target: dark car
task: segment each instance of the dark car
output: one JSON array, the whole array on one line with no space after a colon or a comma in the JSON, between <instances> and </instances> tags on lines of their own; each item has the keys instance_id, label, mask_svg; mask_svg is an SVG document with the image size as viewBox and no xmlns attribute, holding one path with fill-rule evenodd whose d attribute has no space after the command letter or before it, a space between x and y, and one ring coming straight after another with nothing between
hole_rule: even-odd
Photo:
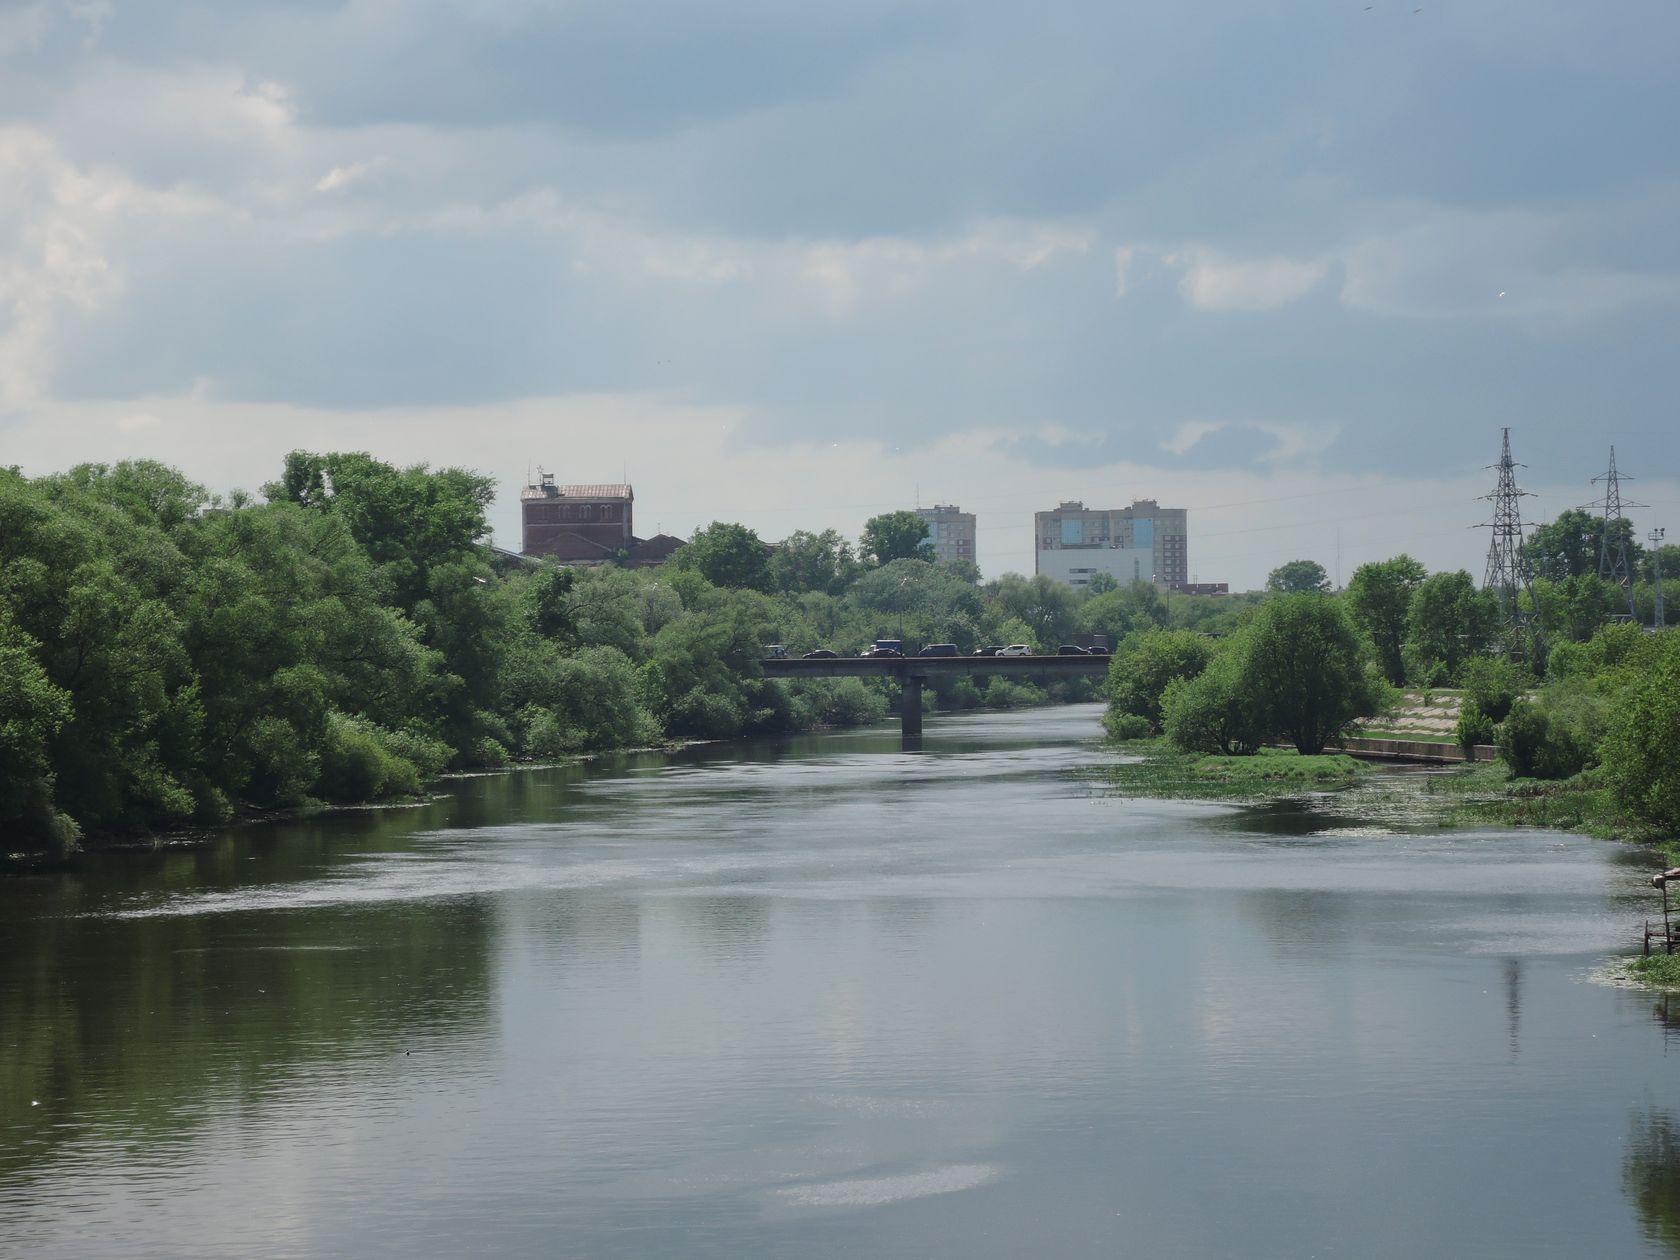
<instances>
[{"instance_id":1,"label":"dark car","mask_svg":"<svg viewBox=\"0 0 1680 1260\"><path fill-rule=\"evenodd\" d=\"M835 659L838 655L835 651L822 648L818 648L803 654L803 659Z\"/></svg>"},{"instance_id":2,"label":"dark car","mask_svg":"<svg viewBox=\"0 0 1680 1260\"><path fill-rule=\"evenodd\" d=\"M921 657L953 657L959 654L956 645L952 643L938 643L924 646L917 655Z\"/></svg>"},{"instance_id":3,"label":"dark car","mask_svg":"<svg viewBox=\"0 0 1680 1260\"><path fill-rule=\"evenodd\" d=\"M904 653L894 648L878 647L871 647L860 654L865 658L902 658Z\"/></svg>"},{"instance_id":4,"label":"dark car","mask_svg":"<svg viewBox=\"0 0 1680 1260\"><path fill-rule=\"evenodd\" d=\"M981 657L993 657L997 655L999 648L995 645L987 645L976 649L973 655Z\"/></svg>"},{"instance_id":5,"label":"dark car","mask_svg":"<svg viewBox=\"0 0 1680 1260\"><path fill-rule=\"evenodd\" d=\"M1078 656L1091 655L1091 651L1074 644L1062 644L1058 649L1057 654L1061 656Z\"/></svg>"}]
</instances>

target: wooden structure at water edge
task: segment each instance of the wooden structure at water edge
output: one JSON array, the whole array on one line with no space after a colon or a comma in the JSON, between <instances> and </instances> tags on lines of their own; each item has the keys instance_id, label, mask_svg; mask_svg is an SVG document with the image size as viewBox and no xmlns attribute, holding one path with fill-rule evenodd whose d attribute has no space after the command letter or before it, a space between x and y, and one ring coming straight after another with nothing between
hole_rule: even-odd
<instances>
[{"instance_id":1,"label":"wooden structure at water edge","mask_svg":"<svg viewBox=\"0 0 1680 1260\"><path fill-rule=\"evenodd\" d=\"M1666 953L1673 954L1677 943L1677 929L1671 918L1668 891L1668 884L1672 881L1680 881L1680 867L1675 867L1651 877L1651 885L1662 892L1663 918L1659 927L1647 919L1644 929L1644 954L1650 955L1653 941L1661 943Z\"/></svg>"}]
</instances>

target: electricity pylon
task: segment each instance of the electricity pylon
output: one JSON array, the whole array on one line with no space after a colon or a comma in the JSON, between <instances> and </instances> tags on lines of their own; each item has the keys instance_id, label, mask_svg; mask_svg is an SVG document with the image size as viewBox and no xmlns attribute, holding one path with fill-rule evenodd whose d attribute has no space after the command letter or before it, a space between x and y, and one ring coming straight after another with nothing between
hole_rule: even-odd
<instances>
[{"instance_id":1,"label":"electricity pylon","mask_svg":"<svg viewBox=\"0 0 1680 1260\"><path fill-rule=\"evenodd\" d=\"M1646 506L1630 502L1624 504L1620 492L1620 481L1615 460L1615 449L1612 444L1607 474L1591 479L1595 485L1601 482L1605 484L1604 497L1587 506L1602 509L1601 541L1598 574L1601 580L1623 587L1630 618L1636 615L1633 587L1633 573L1627 550L1628 530L1621 528L1625 508Z\"/></svg>"},{"instance_id":2,"label":"electricity pylon","mask_svg":"<svg viewBox=\"0 0 1680 1260\"><path fill-rule=\"evenodd\" d=\"M1523 548L1523 527L1520 512L1520 498L1531 494L1517 487L1508 431L1507 426L1503 431L1501 460L1496 466L1498 479L1495 492L1482 498L1494 504L1492 519L1483 525L1492 531L1483 588L1495 594L1503 627L1505 652L1514 657L1531 643L1538 647L1537 610L1532 585L1531 569ZM1526 608L1518 596L1523 593L1528 595Z\"/></svg>"}]
</instances>

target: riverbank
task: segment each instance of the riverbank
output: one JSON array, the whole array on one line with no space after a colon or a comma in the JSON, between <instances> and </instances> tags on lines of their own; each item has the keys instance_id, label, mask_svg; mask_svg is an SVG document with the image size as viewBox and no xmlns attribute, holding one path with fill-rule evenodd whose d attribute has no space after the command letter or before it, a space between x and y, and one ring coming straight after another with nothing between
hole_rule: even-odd
<instances>
[{"instance_id":1,"label":"riverbank","mask_svg":"<svg viewBox=\"0 0 1680 1260\"><path fill-rule=\"evenodd\" d=\"M1672 864L1680 863L1680 836L1658 834L1620 811L1594 770L1563 780L1513 779L1502 761L1477 761L1419 778L1404 794L1417 803L1420 819L1444 826L1500 825L1564 830L1656 849ZM1130 758L1105 771L1122 794L1147 797L1225 801L1268 800L1309 792L1335 792L1363 783L1381 767L1337 752L1306 758L1288 749L1265 748L1251 758L1183 753L1162 738L1111 742L1110 747Z\"/></svg>"},{"instance_id":2,"label":"riverbank","mask_svg":"<svg viewBox=\"0 0 1680 1260\"><path fill-rule=\"evenodd\" d=\"M1252 757L1183 753L1162 738L1115 742L1112 747L1131 758L1106 768L1106 776L1119 794L1150 798L1254 802L1315 792L1337 791L1353 785L1373 770L1372 766L1339 752L1305 757L1293 750L1264 748Z\"/></svg>"}]
</instances>

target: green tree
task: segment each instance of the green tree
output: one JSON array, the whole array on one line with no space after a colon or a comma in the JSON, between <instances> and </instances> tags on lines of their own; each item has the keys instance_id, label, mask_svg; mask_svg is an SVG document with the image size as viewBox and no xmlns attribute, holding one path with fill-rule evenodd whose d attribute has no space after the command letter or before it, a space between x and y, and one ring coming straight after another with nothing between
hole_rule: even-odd
<instances>
[{"instance_id":1,"label":"green tree","mask_svg":"<svg viewBox=\"0 0 1680 1260\"><path fill-rule=\"evenodd\" d=\"M714 586L766 592L772 587L768 548L754 531L740 524L715 521L694 534L687 545L674 556L671 562L674 567L696 571Z\"/></svg>"},{"instance_id":2,"label":"green tree","mask_svg":"<svg viewBox=\"0 0 1680 1260\"><path fill-rule=\"evenodd\" d=\"M934 547L928 536L928 522L908 509L870 517L866 522L859 542L859 554L870 564L884 565L900 559L915 559L930 562L934 559Z\"/></svg>"},{"instance_id":3,"label":"green tree","mask_svg":"<svg viewBox=\"0 0 1680 1260\"><path fill-rule=\"evenodd\" d=\"M1503 657L1481 656L1467 663L1460 674L1465 703L1472 704L1496 724L1503 721L1515 703L1533 682L1521 666Z\"/></svg>"},{"instance_id":4,"label":"green tree","mask_svg":"<svg viewBox=\"0 0 1680 1260\"><path fill-rule=\"evenodd\" d=\"M1162 697L1174 680L1195 677L1206 668L1213 655L1212 642L1203 636L1189 631L1152 628L1131 634L1117 646L1111 658L1107 683L1110 715L1134 715L1148 721L1151 731L1160 732L1162 719Z\"/></svg>"},{"instance_id":5,"label":"green tree","mask_svg":"<svg viewBox=\"0 0 1680 1260\"><path fill-rule=\"evenodd\" d=\"M1264 729L1287 738L1302 755L1317 755L1356 719L1376 713L1385 699L1382 686L1365 671L1365 646L1342 604L1326 595L1311 592L1278 596L1261 605L1250 625L1243 680Z\"/></svg>"},{"instance_id":6,"label":"green tree","mask_svg":"<svg viewBox=\"0 0 1680 1260\"><path fill-rule=\"evenodd\" d=\"M1408 618L1413 596L1426 576L1425 567L1408 555L1402 554L1389 560L1364 564L1356 568L1348 584L1345 597L1356 624L1369 636L1376 648L1379 662L1388 681L1395 686L1403 685L1406 679L1404 656Z\"/></svg>"},{"instance_id":7,"label":"green tree","mask_svg":"<svg viewBox=\"0 0 1680 1260\"><path fill-rule=\"evenodd\" d=\"M1110 589L1088 596L1077 603L1075 625L1083 633L1104 635L1111 647L1120 643L1125 636L1135 631L1163 625L1167 622L1168 612L1160 594L1152 583L1137 581L1124 586L1111 585Z\"/></svg>"},{"instance_id":8,"label":"green tree","mask_svg":"<svg viewBox=\"0 0 1680 1260\"><path fill-rule=\"evenodd\" d=\"M1228 642L1199 675L1175 678L1166 688L1161 701L1164 731L1174 744L1185 751L1231 755L1249 755L1259 750L1266 733L1247 681L1249 638L1246 634Z\"/></svg>"},{"instance_id":9,"label":"green tree","mask_svg":"<svg viewBox=\"0 0 1680 1260\"><path fill-rule=\"evenodd\" d=\"M1535 576L1553 582L1561 582L1571 577L1594 576L1598 574L1605 531L1603 518L1573 507L1560 513L1553 521L1537 526L1523 543L1523 550ZM1609 539L1612 548L1626 547L1631 573L1637 572L1643 557L1643 550L1634 534L1631 522L1623 517L1611 523Z\"/></svg>"},{"instance_id":10,"label":"green tree","mask_svg":"<svg viewBox=\"0 0 1680 1260\"><path fill-rule=\"evenodd\" d=\"M71 697L52 683L34 656L38 643L16 626L4 604L0 602L0 821L25 845L54 851L63 856L75 850L78 834L76 826L56 809L53 799L52 747L55 737L72 716Z\"/></svg>"},{"instance_id":11,"label":"green tree","mask_svg":"<svg viewBox=\"0 0 1680 1260\"><path fill-rule=\"evenodd\" d=\"M1563 576L1558 580L1535 579L1534 595L1538 608L1541 632L1549 640L1566 639L1577 642L1585 642L1618 611L1626 611L1623 593L1617 587L1598 578L1594 572Z\"/></svg>"},{"instance_id":12,"label":"green tree","mask_svg":"<svg viewBox=\"0 0 1680 1260\"><path fill-rule=\"evenodd\" d=\"M780 592L796 594L818 592L839 596L856 580L861 568L848 543L833 529L818 532L796 531L777 545L768 562L771 588Z\"/></svg>"},{"instance_id":13,"label":"green tree","mask_svg":"<svg viewBox=\"0 0 1680 1260\"><path fill-rule=\"evenodd\" d=\"M1667 580L1680 579L1680 544L1671 544L1665 543L1645 553L1639 566L1639 572L1646 582L1655 581L1658 575Z\"/></svg>"},{"instance_id":14,"label":"green tree","mask_svg":"<svg viewBox=\"0 0 1680 1260\"><path fill-rule=\"evenodd\" d=\"M1093 597L1118 590L1120 583L1114 575L1105 571L1099 571L1092 574L1083 593Z\"/></svg>"},{"instance_id":15,"label":"green tree","mask_svg":"<svg viewBox=\"0 0 1680 1260\"><path fill-rule=\"evenodd\" d=\"M362 452L317 454L296 450L287 456L282 479L263 488L266 498L334 514L348 529L390 587L392 601L406 612L428 597L432 567L478 557L479 544L488 536L487 509L494 499L494 481L460 467L432 470L422 464L400 469Z\"/></svg>"},{"instance_id":16,"label":"green tree","mask_svg":"<svg viewBox=\"0 0 1680 1260\"><path fill-rule=\"evenodd\" d=\"M1407 677L1425 685L1448 685L1455 680L1465 660L1489 649L1498 627L1498 610L1491 594L1478 590L1470 574L1462 570L1428 576L1415 589L1407 612L1405 654Z\"/></svg>"},{"instance_id":17,"label":"green tree","mask_svg":"<svg viewBox=\"0 0 1680 1260\"><path fill-rule=\"evenodd\" d=\"M1322 565L1310 560L1293 560L1273 570L1267 577L1266 590L1275 594L1288 594L1308 592L1326 592L1330 590L1330 580Z\"/></svg>"},{"instance_id":18,"label":"green tree","mask_svg":"<svg viewBox=\"0 0 1680 1260\"><path fill-rule=\"evenodd\" d=\"M1680 835L1680 758L1674 755L1680 744L1680 630L1664 632L1648 666L1634 674L1622 693L1602 746L1603 773L1619 806L1664 836Z\"/></svg>"},{"instance_id":19,"label":"green tree","mask_svg":"<svg viewBox=\"0 0 1680 1260\"><path fill-rule=\"evenodd\" d=\"M1071 641L1076 631L1078 600L1070 588L1044 575L1029 578L1016 574L1005 574L989 588L991 610L995 618L1020 620L1032 629L1031 641L1044 651L1053 651L1062 643ZM1001 643L1012 642L1000 634L997 641Z\"/></svg>"}]
</instances>

